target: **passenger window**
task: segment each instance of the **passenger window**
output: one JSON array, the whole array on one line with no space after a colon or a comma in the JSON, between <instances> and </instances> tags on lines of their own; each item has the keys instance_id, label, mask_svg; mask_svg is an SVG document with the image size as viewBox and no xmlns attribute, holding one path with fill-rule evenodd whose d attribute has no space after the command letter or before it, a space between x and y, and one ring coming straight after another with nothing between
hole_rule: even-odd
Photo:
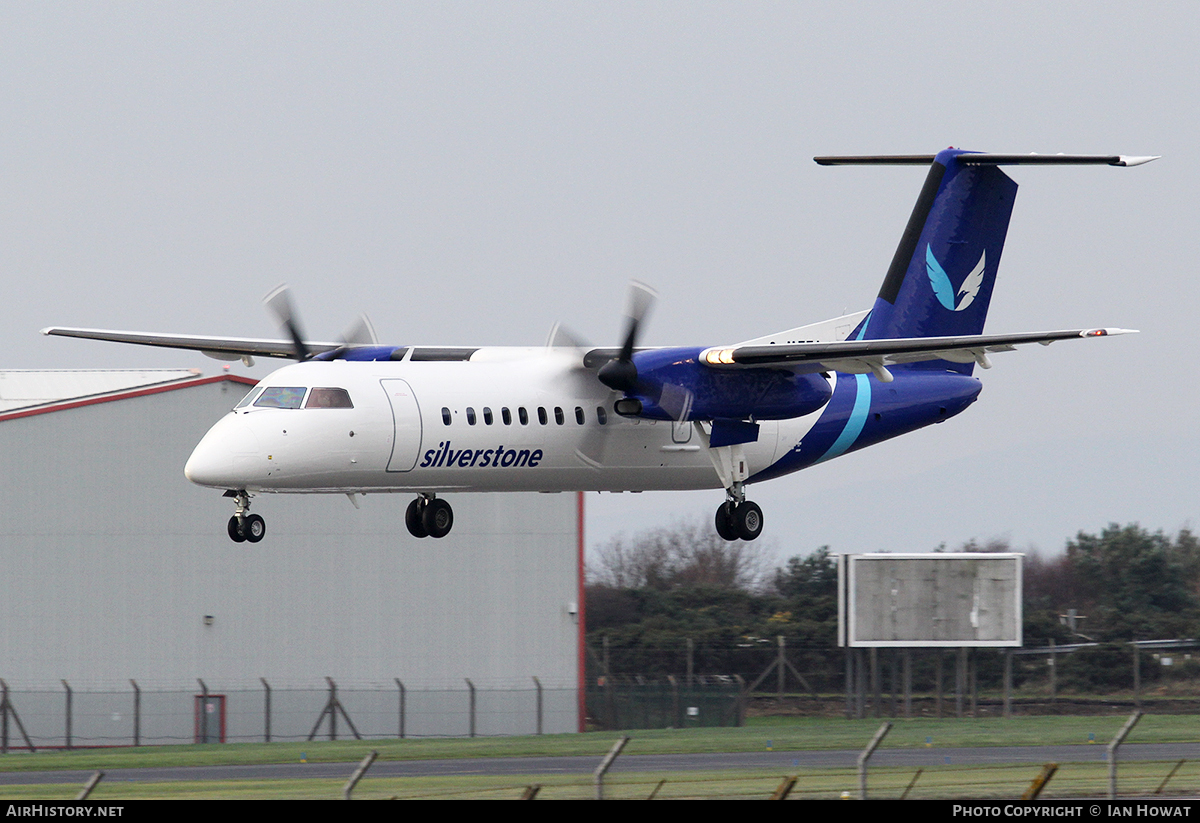
<instances>
[{"instance_id":1,"label":"passenger window","mask_svg":"<svg viewBox=\"0 0 1200 823\"><path fill-rule=\"evenodd\" d=\"M519 407L518 412L520 424L523 426L528 425L529 420L527 412L524 407Z\"/></svg>"},{"instance_id":2,"label":"passenger window","mask_svg":"<svg viewBox=\"0 0 1200 823\"><path fill-rule=\"evenodd\" d=\"M302 387L269 387L264 390L258 399L254 403L255 407L288 409L300 409L306 388Z\"/></svg>"},{"instance_id":3,"label":"passenger window","mask_svg":"<svg viewBox=\"0 0 1200 823\"><path fill-rule=\"evenodd\" d=\"M605 425L607 418L605 409L602 407L597 407L596 410L597 420L600 425Z\"/></svg>"},{"instance_id":4,"label":"passenger window","mask_svg":"<svg viewBox=\"0 0 1200 823\"><path fill-rule=\"evenodd\" d=\"M448 427L451 423L451 413L448 407L443 407L441 411L443 423Z\"/></svg>"},{"instance_id":5,"label":"passenger window","mask_svg":"<svg viewBox=\"0 0 1200 823\"><path fill-rule=\"evenodd\" d=\"M563 411L561 407L555 407L554 411L556 424L562 426L565 420Z\"/></svg>"},{"instance_id":6,"label":"passenger window","mask_svg":"<svg viewBox=\"0 0 1200 823\"><path fill-rule=\"evenodd\" d=\"M512 421L511 411L506 407L502 407L501 411L501 415L504 425L511 425Z\"/></svg>"},{"instance_id":7,"label":"passenger window","mask_svg":"<svg viewBox=\"0 0 1200 823\"><path fill-rule=\"evenodd\" d=\"M346 389L338 388L312 388L304 408L354 408Z\"/></svg>"},{"instance_id":8,"label":"passenger window","mask_svg":"<svg viewBox=\"0 0 1200 823\"><path fill-rule=\"evenodd\" d=\"M251 404L262 390L262 387L255 387L247 394L243 398L233 409L240 409Z\"/></svg>"},{"instance_id":9,"label":"passenger window","mask_svg":"<svg viewBox=\"0 0 1200 823\"><path fill-rule=\"evenodd\" d=\"M488 407L483 407L483 416L485 424L489 426L493 424L493 417L492 410Z\"/></svg>"},{"instance_id":10,"label":"passenger window","mask_svg":"<svg viewBox=\"0 0 1200 823\"><path fill-rule=\"evenodd\" d=\"M540 425L547 425L548 421L548 416L545 407L538 407L538 417Z\"/></svg>"},{"instance_id":11,"label":"passenger window","mask_svg":"<svg viewBox=\"0 0 1200 823\"><path fill-rule=\"evenodd\" d=\"M580 407L575 407L575 415L576 421L578 425L583 425L585 422L585 415L583 409Z\"/></svg>"},{"instance_id":12,"label":"passenger window","mask_svg":"<svg viewBox=\"0 0 1200 823\"><path fill-rule=\"evenodd\" d=\"M476 419L475 410L471 407L466 407L466 417L468 424L472 426L476 425Z\"/></svg>"}]
</instances>

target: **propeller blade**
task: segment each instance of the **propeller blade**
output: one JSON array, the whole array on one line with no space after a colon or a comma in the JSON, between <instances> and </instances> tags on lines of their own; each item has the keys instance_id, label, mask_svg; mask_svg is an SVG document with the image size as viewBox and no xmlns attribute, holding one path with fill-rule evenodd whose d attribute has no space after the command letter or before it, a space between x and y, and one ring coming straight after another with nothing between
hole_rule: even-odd
<instances>
[{"instance_id":1,"label":"propeller blade","mask_svg":"<svg viewBox=\"0 0 1200 823\"><path fill-rule=\"evenodd\" d=\"M627 295L626 317L628 322L626 335L619 360L630 361L641 324L645 320L658 296L656 291L647 285L638 281L631 281Z\"/></svg>"},{"instance_id":2,"label":"propeller blade","mask_svg":"<svg viewBox=\"0 0 1200 823\"><path fill-rule=\"evenodd\" d=\"M641 325L647 317L657 297L657 292L645 284L638 281L631 281L627 297L626 315L627 321L626 334L618 357L602 366L598 373L598 379L605 385L617 391L630 392L636 388L637 380L637 371L631 359L635 348Z\"/></svg>"},{"instance_id":3,"label":"propeller blade","mask_svg":"<svg viewBox=\"0 0 1200 823\"><path fill-rule=\"evenodd\" d=\"M286 284L281 284L264 298L264 304L275 316L279 323L287 332L293 342L293 357L298 361L304 361L310 359L312 355L310 350L305 342L297 314L294 309L290 296L290 291Z\"/></svg>"},{"instance_id":4,"label":"propeller blade","mask_svg":"<svg viewBox=\"0 0 1200 823\"><path fill-rule=\"evenodd\" d=\"M350 327L342 333L343 348L350 348L358 346L372 346L380 344L378 338L371 322L366 314L361 314Z\"/></svg>"}]
</instances>

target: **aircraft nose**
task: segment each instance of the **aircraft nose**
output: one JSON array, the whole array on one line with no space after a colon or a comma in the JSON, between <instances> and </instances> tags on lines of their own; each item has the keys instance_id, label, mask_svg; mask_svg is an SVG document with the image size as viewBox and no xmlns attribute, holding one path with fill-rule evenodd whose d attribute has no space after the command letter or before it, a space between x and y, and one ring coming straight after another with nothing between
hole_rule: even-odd
<instances>
[{"instance_id":1,"label":"aircraft nose","mask_svg":"<svg viewBox=\"0 0 1200 823\"><path fill-rule=\"evenodd\" d=\"M199 485L228 489L244 487L247 478L239 477L234 464L242 461L236 459L259 452L258 441L253 431L235 414L231 414L214 425L196 446L184 467L185 478Z\"/></svg>"}]
</instances>

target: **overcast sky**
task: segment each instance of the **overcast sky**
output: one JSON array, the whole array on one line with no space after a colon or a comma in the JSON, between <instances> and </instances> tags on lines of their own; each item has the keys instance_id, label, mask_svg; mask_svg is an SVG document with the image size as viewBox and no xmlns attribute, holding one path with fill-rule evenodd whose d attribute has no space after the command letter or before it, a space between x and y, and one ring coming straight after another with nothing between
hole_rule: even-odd
<instances>
[{"instance_id":1,"label":"overcast sky","mask_svg":"<svg viewBox=\"0 0 1200 823\"><path fill-rule=\"evenodd\" d=\"M820 168L810 158L825 153L929 153L949 145L978 150L1164 155L1142 168L1013 168L1020 187L986 331L995 333L1106 325L1141 329L1140 336L1064 343L996 355L978 403L956 419L750 490L765 511L765 537L784 557L828 544L836 551L917 550L1003 536L1019 549L1059 550L1075 532L1133 521L1170 532L1196 523L1199 384L1190 371L1197 298L1198 6L1118 3L458 3L6 3L0 6L0 255L5 368L197 366L212 374L221 365L202 356L38 336L46 324L246 336L277 334L259 300L280 281L292 284L311 338L333 338L365 309L386 343L539 345L557 320L598 345L619 341L625 283L633 276L660 290L645 345L725 344L871 306L926 172L918 168ZM682 519L711 519L721 492L588 496L589 544Z\"/></svg>"}]
</instances>

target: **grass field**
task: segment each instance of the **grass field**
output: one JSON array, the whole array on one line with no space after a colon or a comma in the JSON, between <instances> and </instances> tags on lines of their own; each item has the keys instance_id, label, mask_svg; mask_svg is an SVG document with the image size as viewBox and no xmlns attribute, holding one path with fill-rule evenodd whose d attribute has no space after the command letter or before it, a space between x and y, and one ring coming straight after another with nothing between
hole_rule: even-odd
<instances>
[{"instance_id":1,"label":"grass field","mask_svg":"<svg viewBox=\"0 0 1200 823\"><path fill-rule=\"evenodd\" d=\"M153 747L11 754L0 757L0 771L40 770L109 770L134 767L300 762L347 762L346 776L366 753L374 749L385 760L564 755L603 756L618 735L612 731L583 734L477 739L387 740ZM815 749L860 749L881 722L793 718L761 718L742 728L632 731L624 754L648 754ZM887 748L922 747L928 738L936 747L1001 746L1106 743L1123 723L1123 717L1049 717L973 720L898 719L883 746ZM590 777L526 775L364 779L355 792L355 798L517 799L527 785L541 784L540 799L588 798L595 794ZM113 779L102 782L91 797L97 801L152 798L308 799L340 797L344 779L255 780L206 782L123 782ZM769 796L785 775L781 773L759 774L737 771L612 774L607 783L610 798L645 798L665 779L656 796L663 799L691 797L761 798ZM1035 764L974 766L949 766L924 769L909 797L1019 797L1040 770ZM1200 741L1200 717L1187 715L1144 716L1127 741L1131 743ZM1043 796L1055 797L1102 793L1107 789L1105 764L1063 764ZM856 795L857 779L852 770L822 769L800 774L792 797L837 798L844 790ZM1175 763L1129 763L1120 767L1122 793L1152 794ZM898 798L915 774L915 769L871 769L872 796ZM0 799L61 799L73 798L78 786L0 786ZM1200 760L1186 763L1169 782L1168 793L1200 794Z\"/></svg>"}]
</instances>

